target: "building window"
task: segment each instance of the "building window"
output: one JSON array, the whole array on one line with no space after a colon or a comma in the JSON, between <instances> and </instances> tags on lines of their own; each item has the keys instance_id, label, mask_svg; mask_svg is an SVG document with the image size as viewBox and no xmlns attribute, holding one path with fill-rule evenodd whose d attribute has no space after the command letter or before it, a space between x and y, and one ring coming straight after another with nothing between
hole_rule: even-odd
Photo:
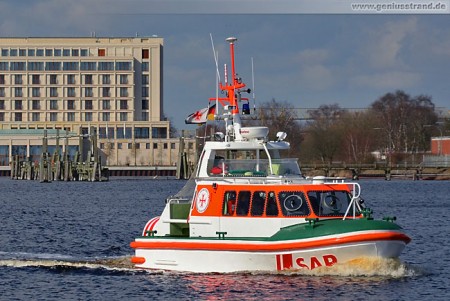
<instances>
[{"instance_id":1,"label":"building window","mask_svg":"<svg viewBox=\"0 0 450 301\"><path fill-rule=\"evenodd\" d=\"M149 57L149 49L142 49L142 59L148 59Z\"/></svg>"},{"instance_id":2,"label":"building window","mask_svg":"<svg viewBox=\"0 0 450 301\"><path fill-rule=\"evenodd\" d=\"M0 112L0 121L5 121L5 113L4 112Z\"/></svg>"},{"instance_id":3,"label":"building window","mask_svg":"<svg viewBox=\"0 0 450 301\"><path fill-rule=\"evenodd\" d=\"M10 66L10 70L13 71L25 71L26 69L26 63L24 62L11 62Z\"/></svg>"},{"instance_id":4,"label":"building window","mask_svg":"<svg viewBox=\"0 0 450 301\"><path fill-rule=\"evenodd\" d=\"M80 70L84 70L95 71L97 67L96 64L96 62L81 62L80 65Z\"/></svg>"},{"instance_id":5,"label":"building window","mask_svg":"<svg viewBox=\"0 0 450 301\"><path fill-rule=\"evenodd\" d=\"M79 56L79 50L77 49L72 49L72 56Z\"/></svg>"},{"instance_id":6,"label":"building window","mask_svg":"<svg viewBox=\"0 0 450 301\"><path fill-rule=\"evenodd\" d=\"M149 128L147 127L135 127L134 131L135 133L135 138L140 139L148 139L150 136L149 132Z\"/></svg>"},{"instance_id":7,"label":"building window","mask_svg":"<svg viewBox=\"0 0 450 301\"><path fill-rule=\"evenodd\" d=\"M125 110L128 109L128 105L127 100L120 100L120 108L121 110Z\"/></svg>"},{"instance_id":8,"label":"building window","mask_svg":"<svg viewBox=\"0 0 450 301\"><path fill-rule=\"evenodd\" d=\"M148 85L149 83L149 75L143 74L142 77L142 84L144 85Z\"/></svg>"},{"instance_id":9,"label":"building window","mask_svg":"<svg viewBox=\"0 0 450 301\"><path fill-rule=\"evenodd\" d=\"M14 82L17 86L18 85L23 83L22 79L22 75L18 74L20 75L14 75Z\"/></svg>"},{"instance_id":10,"label":"building window","mask_svg":"<svg viewBox=\"0 0 450 301\"><path fill-rule=\"evenodd\" d=\"M77 62L63 62L63 70L68 71L75 71L79 70L79 63Z\"/></svg>"},{"instance_id":11,"label":"building window","mask_svg":"<svg viewBox=\"0 0 450 301\"><path fill-rule=\"evenodd\" d=\"M92 110L93 108L93 104L92 100L85 100L85 109L88 110Z\"/></svg>"},{"instance_id":12,"label":"building window","mask_svg":"<svg viewBox=\"0 0 450 301\"><path fill-rule=\"evenodd\" d=\"M149 108L149 100L147 99L142 99L142 110L148 110Z\"/></svg>"},{"instance_id":13,"label":"building window","mask_svg":"<svg viewBox=\"0 0 450 301\"><path fill-rule=\"evenodd\" d=\"M119 71L127 71L132 70L132 63L130 62L116 62L116 70Z\"/></svg>"},{"instance_id":14,"label":"building window","mask_svg":"<svg viewBox=\"0 0 450 301\"><path fill-rule=\"evenodd\" d=\"M93 76L89 74L87 75L85 75L85 84L87 84L92 85L93 83Z\"/></svg>"},{"instance_id":15,"label":"building window","mask_svg":"<svg viewBox=\"0 0 450 301\"><path fill-rule=\"evenodd\" d=\"M35 49L28 49L28 56L35 56Z\"/></svg>"},{"instance_id":16,"label":"building window","mask_svg":"<svg viewBox=\"0 0 450 301\"><path fill-rule=\"evenodd\" d=\"M153 149L158 149L158 144L157 143L153 143Z\"/></svg>"},{"instance_id":17,"label":"building window","mask_svg":"<svg viewBox=\"0 0 450 301\"><path fill-rule=\"evenodd\" d=\"M102 109L105 110L109 110L110 108L110 100L103 100L102 103Z\"/></svg>"},{"instance_id":18,"label":"building window","mask_svg":"<svg viewBox=\"0 0 450 301\"><path fill-rule=\"evenodd\" d=\"M105 144L104 143L100 143L100 149L105 149Z\"/></svg>"},{"instance_id":19,"label":"building window","mask_svg":"<svg viewBox=\"0 0 450 301\"><path fill-rule=\"evenodd\" d=\"M58 118L58 113L54 112L51 112L50 115L50 121L58 121L57 118L58 120L57 116Z\"/></svg>"},{"instance_id":20,"label":"building window","mask_svg":"<svg viewBox=\"0 0 450 301\"><path fill-rule=\"evenodd\" d=\"M70 49L63 49L63 56L70 56Z\"/></svg>"},{"instance_id":21,"label":"building window","mask_svg":"<svg viewBox=\"0 0 450 301\"><path fill-rule=\"evenodd\" d=\"M67 88L67 96L70 97L75 97L76 95L75 89L74 87L71 87Z\"/></svg>"},{"instance_id":22,"label":"building window","mask_svg":"<svg viewBox=\"0 0 450 301\"><path fill-rule=\"evenodd\" d=\"M148 97L149 95L149 87L147 86L143 86L142 89L142 97Z\"/></svg>"},{"instance_id":23,"label":"building window","mask_svg":"<svg viewBox=\"0 0 450 301\"><path fill-rule=\"evenodd\" d=\"M73 112L68 112L67 115L67 121L75 121L75 113Z\"/></svg>"},{"instance_id":24,"label":"building window","mask_svg":"<svg viewBox=\"0 0 450 301\"><path fill-rule=\"evenodd\" d=\"M53 74L51 75L50 76L50 84L56 84L58 83L57 79L57 75Z\"/></svg>"},{"instance_id":25,"label":"building window","mask_svg":"<svg viewBox=\"0 0 450 301\"><path fill-rule=\"evenodd\" d=\"M147 112L141 112L142 121L149 121L149 113Z\"/></svg>"},{"instance_id":26,"label":"building window","mask_svg":"<svg viewBox=\"0 0 450 301\"><path fill-rule=\"evenodd\" d=\"M5 76L6 75L2 74L0 76L0 84L3 85L5 84Z\"/></svg>"},{"instance_id":27,"label":"building window","mask_svg":"<svg viewBox=\"0 0 450 301\"><path fill-rule=\"evenodd\" d=\"M8 71L9 69L9 63L7 62L0 62L0 70L3 71Z\"/></svg>"},{"instance_id":28,"label":"building window","mask_svg":"<svg viewBox=\"0 0 450 301\"><path fill-rule=\"evenodd\" d=\"M122 149L122 143L117 143L117 149Z\"/></svg>"},{"instance_id":29,"label":"building window","mask_svg":"<svg viewBox=\"0 0 450 301\"><path fill-rule=\"evenodd\" d=\"M88 56L88 49L81 49L80 54L81 52L81 56L85 57Z\"/></svg>"},{"instance_id":30,"label":"building window","mask_svg":"<svg viewBox=\"0 0 450 301\"><path fill-rule=\"evenodd\" d=\"M164 127L152 127L152 138L159 138L163 139L167 138L167 129Z\"/></svg>"},{"instance_id":31,"label":"building window","mask_svg":"<svg viewBox=\"0 0 450 301\"><path fill-rule=\"evenodd\" d=\"M101 71L113 71L114 69L114 62L99 62L98 65L98 70Z\"/></svg>"},{"instance_id":32,"label":"building window","mask_svg":"<svg viewBox=\"0 0 450 301\"><path fill-rule=\"evenodd\" d=\"M5 88L4 87L0 87L0 97L5 97Z\"/></svg>"},{"instance_id":33,"label":"building window","mask_svg":"<svg viewBox=\"0 0 450 301\"><path fill-rule=\"evenodd\" d=\"M142 62L142 71L149 71L149 63L147 62Z\"/></svg>"},{"instance_id":34,"label":"building window","mask_svg":"<svg viewBox=\"0 0 450 301\"><path fill-rule=\"evenodd\" d=\"M125 88L121 87L120 90L120 97L128 97L128 88Z\"/></svg>"},{"instance_id":35,"label":"building window","mask_svg":"<svg viewBox=\"0 0 450 301\"><path fill-rule=\"evenodd\" d=\"M140 149L140 143L135 143L135 149Z\"/></svg>"},{"instance_id":36,"label":"building window","mask_svg":"<svg viewBox=\"0 0 450 301\"><path fill-rule=\"evenodd\" d=\"M32 100L32 109L35 110L39 110L40 108L40 101L38 100Z\"/></svg>"},{"instance_id":37,"label":"building window","mask_svg":"<svg viewBox=\"0 0 450 301\"><path fill-rule=\"evenodd\" d=\"M128 143L127 147L128 149L132 149L133 148L133 144L132 143Z\"/></svg>"},{"instance_id":38,"label":"building window","mask_svg":"<svg viewBox=\"0 0 450 301\"><path fill-rule=\"evenodd\" d=\"M109 74L105 75L102 75L102 84L110 84L111 82L111 78Z\"/></svg>"},{"instance_id":39,"label":"building window","mask_svg":"<svg viewBox=\"0 0 450 301\"><path fill-rule=\"evenodd\" d=\"M2 56L8 56L9 54L9 49L3 48L1 51Z\"/></svg>"},{"instance_id":40,"label":"building window","mask_svg":"<svg viewBox=\"0 0 450 301\"><path fill-rule=\"evenodd\" d=\"M50 100L50 109L53 110L58 110L58 100Z\"/></svg>"},{"instance_id":41,"label":"building window","mask_svg":"<svg viewBox=\"0 0 450 301\"><path fill-rule=\"evenodd\" d=\"M93 97L93 88L91 87L86 87L85 90L85 97Z\"/></svg>"},{"instance_id":42,"label":"building window","mask_svg":"<svg viewBox=\"0 0 450 301\"><path fill-rule=\"evenodd\" d=\"M125 112L121 112L119 115L120 121L128 121L128 117L127 119L128 114Z\"/></svg>"},{"instance_id":43,"label":"building window","mask_svg":"<svg viewBox=\"0 0 450 301\"><path fill-rule=\"evenodd\" d=\"M45 62L45 70L48 71L60 71L61 69L61 62Z\"/></svg>"},{"instance_id":44,"label":"building window","mask_svg":"<svg viewBox=\"0 0 450 301\"><path fill-rule=\"evenodd\" d=\"M15 97L21 97L23 96L22 89L21 87L16 87L15 89L14 87L15 95L14 93Z\"/></svg>"},{"instance_id":45,"label":"building window","mask_svg":"<svg viewBox=\"0 0 450 301\"><path fill-rule=\"evenodd\" d=\"M164 143L163 146L164 149L168 149L168 144L166 143Z\"/></svg>"},{"instance_id":46,"label":"building window","mask_svg":"<svg viewBox=\"0 0 450 301\"><path fill-rule=\"evenodd\" d=\"M53 56L53 49L46 49L45 52L45 56Z\"/></svg>"},{"instance_id":47,"label":"building window","mask_svg":"<svg viewBox=\"0 0 450 301\"><path fill-rule=\"evenodd\" d=\"M16 49L10 49L10 56L17 56L18 52L18 50Z\"/></svg>"},{"instance_id":48,"label":"building window","mask_svg":"<svg viewBox=\"0 0 450 301\"><path fill-rule=\"evenodd\" d=\"M121 75L119 76L120 80L120 84L128 84L128 75Z\"/></svg>"},{"instance_id":49,"label":"building window","mask_svg":"<svg viewBox=\"0 0 450 301\"><path fill-rule=\"evenodd\" d=\"M22 121L22 113L15 113L14 116L14 121Z\"/></svg>"},{"instance_id":50,"label":"building window","mask_svg":"<svg viewBox=\"0 0 450 301\"><path fill-rule=\"evenodd\" d=\"M150 149L150 143L146 143L146 149Z\"/></svg>"},{"instance_id":51,"label":"building window","mask_svg":"<svg viewBox=\"0 0 450 301\"><path fill-rule=\"evenodd\" d=\"M58 89L55 87L50 87L50 97L57 97L58 95Z\"/></svg>"},{"instance_id":52,"label":"building window","mask_svg":"<svg viewBox=\"0 0 450 301\"><path fill-rule=\"evenodd\" d=\"M31 71L40 71L44 70L44 63L42 62L28 62L28 70Z\"/></svg>"},{"instance_id":53,"label":"building window","mask_svg":"<svg viewBox=\"0 0 450 301\"><path fill-rule=\"evenodd\" d=\"M32 89L32 97L40 97L40 88L34 87Z\"/></svg>"},{"instance_id":54,"label":"building window","mask_svg":"<svg viewBox=\"0 0 450 301\"><path fill-rule=\"evenodd\" d=\"M19 56L24 57L22 56L26 56L26 49L19 49Z\"/></svg>"},{"instance_id":55,"label":"building window","mask_svg":"<svg viewBox=\"0 0 450 301\"><path fill-rule=\"evenodd\" d=\"M32 121L40 121L40 113L32 113Z\"/></svg>"},{"instance_id":56,"label":"building window","mask_svg":"<svg viewBox=\"0 0 450 301\"><path fill-rule=\"evenodd\" d=\"M75 75L73 74L68 74L67 77L67 84L74 84L76 83L75 79Z\"/></svg>"},{"instance_id":57,"label":"building window","mask_svg":"<svg viewBox=\"0 0 450 301\"><path fill-rule=\"evenodd\" d=\"M104 49L98 49L98 56L105 56L106 54L106 50Z\"/></svg>"},{"instance_id":58,"label":"building window","mask_svg":"<svg viewBox=\"0 0 450 301\"><path fill-rule=\"evenodd\" d=\"M103 87L102 90L102 96L104 97L108 97L112 96L110 94L110 87Z\"/></svg>"},{"instance_id":59,"label":"building window","mask_svg":"<svg viewBox=\"0 0 450 301\"><path fill-rule=\"evenodd\" d=\"M174 150L176 149L176 144L175 143L171 143L171 149Z\"/></svg>"},{"instance_id":60,"label":"building window","mask_svg":"<svg viewBox=\"0 0 450 301\"><path fill-rule=\"evenodd\" d=\"M36 56L44 56L44 49L37 49L36 54Z\"/></svg>"},{"instance_id":61,"label":"building window","mask_svg":"<svg viewBox=\"0 0 450 301\"><path fill-rule=\"evenodd\" d=\"M40 75L32 75L32 84L40 84Z\"/></svg>"},{"instance_id":62,"label":"building window","mask_svg":"<svg viewBox=\"0 0 450 301\"><path fill-rule=\"evenodd\" d=\"M5 100L0 100L0 110L5 110Z\"/></svg>"},{"instance_id":63,"label":"building window","mask_svg":"<svg viewBox=\"0 0 450 301\"><path fill-rule=\"evenodd\" d=\"M28 62L28 70L31 71L43 71L44 69L44 62Z\"/></svg>"},{"instance_id":64,"label":"building window","mask_svg":"<svg viewBox=\"0 0 450 301\"><path fill-rule=\"evenodd\" d=\"M93 116L92 112L86 112L85 115L85 121L93 121Z\"/></svg>"},{"instance_id":65,"label":"building window","mask_svg":"<svg viewBox=\"0 0 450 301\"><path fill-rule=\"evenodd\" d=\"M75 110L75 100L67 100L67 109L70 110Z\"/></svg>"},{"instance_id":66,"label":"building window","mask_svg":"<svg viewBox=\"0 0 450 301\"><path fill-rule=\"evenodd\" d=\"M103 112L102 115L102 121L110 121L110 113L108 112Z\"/></svg>"}]
</instances>

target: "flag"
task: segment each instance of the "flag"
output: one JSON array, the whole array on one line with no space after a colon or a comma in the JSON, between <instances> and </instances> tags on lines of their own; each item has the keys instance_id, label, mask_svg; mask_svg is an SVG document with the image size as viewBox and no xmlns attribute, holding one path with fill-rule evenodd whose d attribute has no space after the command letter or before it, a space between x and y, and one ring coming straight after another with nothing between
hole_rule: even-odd
<instances>
[{"instance_id":1,"label":"flag","mask_svg":"<svg viewBox=\"0 0 450 301\"><path fill-rule=\"evenodd\" d=\"M185 123L188 124L202 124L207 122L207 120L212 120L214 119L215 107L215 103L214 105L202 109L191 114L185 119Z\"/></svg>"}]
</instances>

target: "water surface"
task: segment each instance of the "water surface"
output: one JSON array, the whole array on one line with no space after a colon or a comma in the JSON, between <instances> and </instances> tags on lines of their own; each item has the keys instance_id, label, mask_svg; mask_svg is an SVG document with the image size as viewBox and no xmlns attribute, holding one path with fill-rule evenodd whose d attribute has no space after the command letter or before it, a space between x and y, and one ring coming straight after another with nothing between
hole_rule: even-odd
<instances>
[{"instance_id":1,"label":"water surface","mask_svg":"<svg viewBox=\"0 0 450 301\"><path fill-rule=\"evenodd\" d=\"M398 222L413 239L407 247L399 260L387 260L361 259L350 264L310 271L271 273L194 274L188 273L142 271L133 269L128 260L134 251L128 245L140 233L145 223L152 217L160 214L166 196L175 194L186 181L142 178L113 178L108 182L97 183L81 182L63 182L41 183L34 181L16 181L0 177L1 198L0 203L0 258L1 300L184 300L419 300L450 300L450 294L447 290L450 279L450 230L448 219L450 215L450 181L404 181L364 180L360 181L363 199L375 212L375 217L396 216Z\"/></svg>"}]
</instances>

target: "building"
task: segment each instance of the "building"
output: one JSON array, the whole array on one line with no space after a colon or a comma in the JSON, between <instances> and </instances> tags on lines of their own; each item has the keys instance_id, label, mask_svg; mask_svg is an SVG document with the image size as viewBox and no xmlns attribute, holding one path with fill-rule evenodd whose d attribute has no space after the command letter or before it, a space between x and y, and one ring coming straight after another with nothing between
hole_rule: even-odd
<instances>
[{"instance_id":1,"label":"building","mask_svg":"<svg viewBox=\"0 0 450 301\"><path fill-rule=\"evenodd\" d=\"M443 136L439 137L432 137L431 140L431 154L434 155L442 155L446 156L450 155L450 137L448 136Z\"/></svg>"},{"instance_id":2,"label":"building","mask_svg":"<svg viewBox=\"0 0 450 301\"><path fill-rule=\"evenodd\" d=\"M81 38L0 38L0 159L0 164L7 165L9 161L4 159L16 155L25 158L39 153L43 129L67 131L80 135L89 133L91 128L98 134L99 145L106 166L176 166L179 149L179 139L170 137L170 124L163 116L163 70L162 65L163 39L159 37L111 38L89 37ZM187 142L188 152L193 159L195 143ZM77 145L79 139L72 139L68 144Z\"/></svg>"}]
</instances>

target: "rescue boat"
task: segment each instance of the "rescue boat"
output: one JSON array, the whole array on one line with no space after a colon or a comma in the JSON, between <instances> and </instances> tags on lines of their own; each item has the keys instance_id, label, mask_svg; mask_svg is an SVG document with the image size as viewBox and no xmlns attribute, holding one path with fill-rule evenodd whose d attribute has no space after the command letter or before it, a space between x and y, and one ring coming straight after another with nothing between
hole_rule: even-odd
<instances>
[{"instance_id":1,"label":"rescue boat","mask_svg":"<svg viewBox=\"0 0 450 301\"><path fill-rule=\"evenodd\" d=\"M222 105L224 114L215 113L215 118L225 122L225 133L216 133L213 140L205 143L194 175L180 192L167 198L161 215L150 219L139 236L130 245L135 251L132 261L136 268L199 272L273 271L307 269L330 266L365 257L397 258L411 240L395 222L395 218L375 220L361 197L361 188L358 182L349 182L344 179L320 177L306 178L302 175L297 159L282 157L291 145L286 141L287 133L279 132L272 141L267 127L242 127L242 112L238 109L241 103L248 104L248 98L241 97L243 93L251 93L235 72L234 51L236 37L227 38L230 47L231 67L231 81L225 76L225 84L219 83L219 88L226 96L209 99Z\"/></svg>"}]
</instances>

